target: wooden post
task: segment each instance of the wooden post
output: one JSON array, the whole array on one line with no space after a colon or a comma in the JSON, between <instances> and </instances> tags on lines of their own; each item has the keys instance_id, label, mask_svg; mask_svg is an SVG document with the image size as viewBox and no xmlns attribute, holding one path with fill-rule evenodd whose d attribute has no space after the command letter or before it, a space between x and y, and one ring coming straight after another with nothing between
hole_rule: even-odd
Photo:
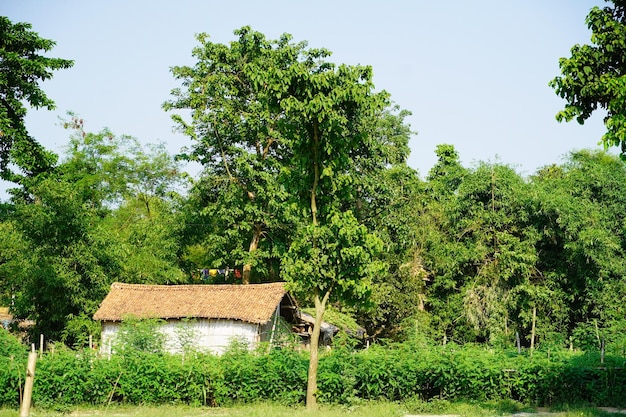
<instances>
[{"instance_id":1,"label":"wooden post","mask_svg":"<svg viewBox=\"0 0 626 417\"><path fill-rule=\"evenodd\" d=\"M519 333L520 332L516 331L516 344L518 352L518 354L521 354L521 343Z\"/></svg>"},{"instance_id":2,"label":"wooden post","mask_svg":"<svg viewBox=\"0 0 626 417\"><path fill-rule=\"evenodd\" d=\"M44 335L42 334L40 334L40 358L42 357L44 349Z\"/></svg>"},{"instance_id":3,"label":"wooden post","mask_svg":"<svg viewBox=\"0 0 626 417\"><path fill-rule=\"evenodd\" d=\"M279 303L276 308L273 324L269 341L268 349L268 353L271 350L275 332L276 331L277 321L280 314L280 303Z\"/></svg>"},{"instance_id":4,"label":"wooden post","mask_svg":"<svg viewBox=\"0 0 626 417\"><path fill-rule=\"evenodd\" d=\"M531 351L534 350L535 335L536 327L536 307L537 306L533 307L532 323L531 334L531 343L530 347Z\"/></svg>"},{"instance_id":5,"label":"wooden post","mask_svg":"<svg viewBox=\"0 0 626 417\"><path fill-rule=\"evenodd\" d=\"M605 338L603 335L601 343L601 364L604 364L605 350Z\"/></svg>"},{"instance_id":6,"label":"wooden post","mask_svg":"<svg viewBox=\"0 0 626 417\"><path fill-rule=\"evenodd\" d=\"M28 359L26 380L24 387L24 394L20 409L20 417L30 417L30 410L34 380L36 363L37 357L37 353L34 351L29 353Z\"/></svg>"}]
</instances>

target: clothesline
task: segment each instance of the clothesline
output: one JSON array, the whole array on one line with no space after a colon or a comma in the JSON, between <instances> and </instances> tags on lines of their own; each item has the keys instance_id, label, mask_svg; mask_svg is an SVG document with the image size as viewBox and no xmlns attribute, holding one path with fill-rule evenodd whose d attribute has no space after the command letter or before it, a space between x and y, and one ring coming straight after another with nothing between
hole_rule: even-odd
<instances>
[{"instance_id":1,"label":"clothesline","mask_svg":"<svg viewBox=\"0 0 626 417\"><path fill-rule=\"evenodd\" d=\"M215 277L218 275L223 275L226 279L232 273L235 279L241 279L242 277L241 270L237 269L230 268L220 269L213 269L205 268L200 270L201 273L204 279L208 279L210 277Z\"/></svg>"}]
</instances>

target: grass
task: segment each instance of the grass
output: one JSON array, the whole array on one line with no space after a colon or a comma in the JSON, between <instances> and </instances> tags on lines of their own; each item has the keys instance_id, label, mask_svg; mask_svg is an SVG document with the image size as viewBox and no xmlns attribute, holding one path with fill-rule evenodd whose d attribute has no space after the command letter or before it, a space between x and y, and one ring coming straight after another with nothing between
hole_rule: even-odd
<instances>
[{"instance_id":1,"label":"grass","mask_svg":"<svg viewBox=\"0 0 626 417\"><path fill-rule=\"evenodd\" d=\"M320 406L320 410L313 413L306 410L304 406L292 407L267 403L217 408L178 406L167 405L161 406L112 406L108 409L80 408L58 411L35 409L31 410L31 417L138 417L346 417L346 413L351 417L400 417L406 415L406 408L399 404L379 402L375 402L356 406ZM0 417L17 417L20 413L16 410L6 410L0 410Z\"/></svg>"},{"instance_id":2,"label":"grass","mask_svg":"<svg viewBox=\"0 0 626 417\"><path fill-rule=\"evenodd\" d=\"M534 412L534 409L509 401L490 403L452 403L445 401L432 401L427 403L416 400L403 403L375 402L365 402L351 406L321 406L318 412L309 412L302 406L292 407L266 403L218 408L195 407L167 405L159 406L112 406L108 408L79 408L56 411L37 409L31 411L31 417L179 417L400 417L408 415L457 415L463 417L483 417L506 416L522 412ZM611 417L620 416L594 408L561 406L553 411L552 417ZM17 417L20 413L16 410L0 409L0 417Z\"/></svg>"}]
</instances>

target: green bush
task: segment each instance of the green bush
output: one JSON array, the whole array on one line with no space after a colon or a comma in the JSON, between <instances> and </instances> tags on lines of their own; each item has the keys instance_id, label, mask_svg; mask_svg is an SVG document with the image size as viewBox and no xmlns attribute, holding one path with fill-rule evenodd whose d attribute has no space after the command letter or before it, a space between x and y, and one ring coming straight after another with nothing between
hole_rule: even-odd
<instances>
[{"instance_id":1,"label":"green bush","mask_svg":"<svg viewBox=\"0 0 626 417\"><path fill-rule=\"evenodd\" d=\"M11 407L15 407L19 405L20 393L21 386L24 380L26 370L27 354L27 347L20 342L16 337L0 326L0 406L5 405Z\"/></svg>"},{"instance_id":2,"label":"green bush","mask_svg":"<svg viewBox=\"0 0 626 417\"><path fill-rule=\"evenodd\" d=\"M489 403L505 401L540 406L566 403L571 404L613 406L626 406L624 358L620 356L607 356L602 364L598 354L563 351L523 353L484 349L472 346L421 346L406 344L386 347L374 346L367 350L355 351L348 347L336 348L321 355L318 376L318 398L321 402L347 404L368 400L380 400L441 403L462 400ZM130 351L108 357L100 357L96 352L58 349L53 353L48 353L38 360L33 399L36 405L56 408L80 405L133 404L182 404L214 406L267 401L289 404L304 403L309 354L290 348L275 348L268 352L267 345L255 352L235 343L223 356L193 352L183 355ZM19 358L0 357L0 406L14 407L18 404L20 385L24 382L26 352Z\"/></svg>"},{"instance_id":3,"label":"green bush","mask_svg":"<svg viewBox=\"0 0 626 417\"><path fill-rule=\"evenodd\" d=\"M2 327L0 327L0 358L20 357L24 355L27 351L27 347L20 342L17 338Z\"/></svg>"}]
</instances>

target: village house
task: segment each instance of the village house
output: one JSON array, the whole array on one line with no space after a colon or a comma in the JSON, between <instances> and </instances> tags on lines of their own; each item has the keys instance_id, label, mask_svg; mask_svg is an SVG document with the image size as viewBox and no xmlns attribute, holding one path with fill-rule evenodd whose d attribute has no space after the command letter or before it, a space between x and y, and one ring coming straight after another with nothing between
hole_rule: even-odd
<instances>
[{"instance_id":1,"label":"village house","mask_svg":"<svg viewBox=\"0 0 626 417\"><path fill-rule=\"evenodd\" d=\"M264 341L271 342L275 336L281 323L297 328L300 321L295 302L285 289L285 283L276 283L241 285L149 285L114 283L93 318L102 324L101 352L110 354L122 321L127 317L162 319L164 323L158 328L166 337L165 350L174 353L180 352L182 344L180 328L187 325L193 334L195 349L220 354L235 340L245 343L251 348Z\"/></svg>"}]
</instances>

